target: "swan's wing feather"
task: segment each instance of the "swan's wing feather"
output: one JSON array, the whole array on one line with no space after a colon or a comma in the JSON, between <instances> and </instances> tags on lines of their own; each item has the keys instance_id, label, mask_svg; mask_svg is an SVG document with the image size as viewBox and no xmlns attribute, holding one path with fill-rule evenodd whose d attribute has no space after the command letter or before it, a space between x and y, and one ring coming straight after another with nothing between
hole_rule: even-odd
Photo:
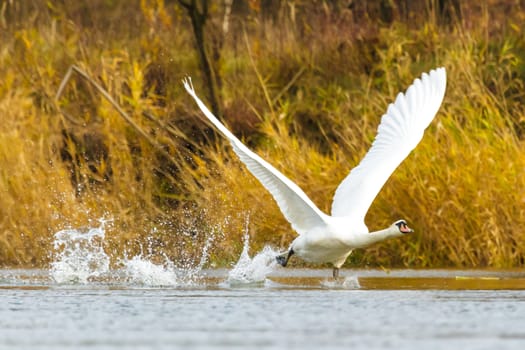
<instances>
[{"instance_id":1,"label":"swan's wing feather","mask_svg":"<svg viewBox=\"0 0 525 350\"><path fill-rule=\"evenodd\" d=\"M415 79L414 83L408 88L405 94L399 93L394 103L389 105L386 113L382 116L376 137L370 149L358 166L354 168L338 187L335 193L332 205L332 216L350 216L357 219L363 220L370 206L384 184L399 164L403 161L422 139L424 131L436 115L444 96L446 85L446 73L444 68L438 68L422 75L420 79Z\"/></svg>"},{"instance_id":2,"label":"swan's wing feather","mask_svg":"<svg viewBox=\"0 0 525 350\"><path fill-rule=\"evenodd\" d=\"M214 125L230 142L234 151L251 172L273 196L285 217L291 224L294 230L301 234L307 232L314 227L325 224L326 215L320 211L302 190L294 183L271 165L249 149L217 119L197 96L191 83L191 79L187 78L183 82L188 93L192 96L203 113Z\"/></svg>"}]
</instances>

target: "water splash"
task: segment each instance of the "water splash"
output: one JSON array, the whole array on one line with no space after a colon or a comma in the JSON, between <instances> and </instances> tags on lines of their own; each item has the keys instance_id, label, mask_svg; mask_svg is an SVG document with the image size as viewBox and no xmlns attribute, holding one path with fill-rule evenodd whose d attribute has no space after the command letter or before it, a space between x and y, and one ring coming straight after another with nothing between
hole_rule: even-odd
<instances>
[{"instance_id":1,"label":"water splash","mask_svg":"<svg viewBox=\"0 0 525 350\"><path fill-rule=\"evenodd\" d=\"M360 286L359 280L357 276L348 276L343 279L339 279L335 280L333 279L329 279L322 281L321 280L321 285L324 287L332 289L361 289L361 284Z\"/></svg>"},{"instance_id":2,"label":"water splash","mask_svg":"<svg viewBox=\"0 0 525 350\"><path fill-rule=\"evenodd\" d=\"M89 228L84 230L70 229L61 230L54 235L54 248L57 254L51 265L50 275L58 283L87 283L91 280L99 278L108 274L109 270L110 259L103 249L103 243L105 235L105 225L108 221L104 220L100 220L100 226L95 228Z\"/></svg>"},{"instance_id":3,"label":"water splash","mask_svg":"<svg viewBox=\"0 0 525 350\"><path fill-rule=\"evenodd\" d=\"M181 262L177 265L164 255L164 264L155 264L146 256L140 255L130 258L125 258L120 261L122 267L121 272L127 283L143 286L154 287L172 287L189 286L197 284L203 279L202 271L209 257L208 251L215 237L212 230L212 234L208 237L202 250L201 256L197 264L191 259Z\"/></svg>"},{"instance_id":4,"label":"water splash","mask_svg":"<svg viewBox=\"0 0 525 350\"><path fill-rule=\"evenodd\" d=\"M156 287L167 286L178 286L180 282L176 270L171 262L165 265L161 265L155 264L148 260L140 256L136 256L130 259L126 259L122 261L123 266L122 271L126 282L137 285Z\"/></svg>"},{"instance_id":5,"label":"water splash","mask_svg":"<svg viewBox=\"0 0 525 350\"><path fill-rule=\"evenodd\" d=\"M57 284L85 284L93 282L115 284L125 283L150 287L170 286L177 287L197 284L202 278L202 271L208 260L210 248L219 229L215 228L207 238L201 250L200 258L194 259L186 259L176 264L164 255L164 262L160 264L153 263L151 246L146 247L147 254L142 253L130 258L126 256L118 260L117 268L110 268L110 258L104 250L105 226L108 220L99 220L100 224L98 227L85 229L67 229L57 232L54 236L54 246L55 254L53 262L51 263L50 276Z\"/></svg>"},{"instance_id":6,"label":"water splash","mask_svg":"<svg viewBox=\"0 0 525 350\"><path fill-rule=\"evenodd\" d=\"M227 281L226 281L230 286L251 285L258 285L266 283L266 277L274 270L277 265L275 257L278 253L269 246L265 246L262 251L258 253L251 259L249 255L249 236L248 232L245 232L243 249L239 259L233 268L229 271Z\"/></svg>"}]
</instances>

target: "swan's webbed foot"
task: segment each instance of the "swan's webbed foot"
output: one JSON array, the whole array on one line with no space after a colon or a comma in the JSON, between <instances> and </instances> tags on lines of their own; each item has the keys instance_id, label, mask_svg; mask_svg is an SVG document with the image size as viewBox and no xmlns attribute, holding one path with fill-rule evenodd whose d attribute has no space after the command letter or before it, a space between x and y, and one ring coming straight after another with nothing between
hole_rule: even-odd
<instances>
[{"instance_id":1,"label":"swan's webbed foot","mask_svg":"<svg viewBox=\"0 0 525 350\"><path fill-rule=\"evenodd\" d=\"M287 252L289 253L286 253L276 256L277 263L284 267L286 267L287 263L290 258L294 253L293 249L291 249Z\"/></svg>"},{"instance_id":2,"label":"swan's webbed foot","mask_svg":"<svg viewBox=\"0 0 525 350\"><path fill-rule=\"evenodd\" d=\"M277 263L284 267L285 267L287 263L286 258L287 257L283 254L284 255L280 255L276 256L276 259Z\"/></svg>"},{"instance_id":3,"label":"swan's webbed foot","mask_svg":"<svg viewBox=\"0 0 525 350\"><path fill-rule=\"evenodd\" d=\"M333 270L333 277L336 281L339 277L339 269L338 267L334 267Z\"/></svg>"}]
</instances>

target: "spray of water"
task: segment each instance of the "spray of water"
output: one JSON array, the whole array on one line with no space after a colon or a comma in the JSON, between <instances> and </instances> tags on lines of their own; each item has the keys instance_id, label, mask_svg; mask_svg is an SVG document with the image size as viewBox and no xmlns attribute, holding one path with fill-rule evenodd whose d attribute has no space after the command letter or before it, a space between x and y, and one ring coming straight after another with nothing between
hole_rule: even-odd
<instances>
[{"instance_id":1,"label":"spray of water","mask_svg":"<svg viewBox=\"0 0 525 350\"><path fill-rule=\"evenodd\" d=\"M262 251L257 254L252 258L249 257L249 251L248 218L247 221L245 231L243 249L239 259L233 268L229 271L227 281L226 281L230 286L251 285L255 285L264 284L268 275L274 270L277 265L275 257L278 253L270 247L265 246Z\"/></svg>"},{"instance_id":2,"label":"spray of water","mask_svg":"<svg viewBox=\"0 0 525 350\"><path fill-rule=\"evenodd\" d=\"M56 282L62 284L115 283L124 283L132 285L150 287L178 287L199 284L204 277L202 271L208 260L210 249L216 236L220 236L222 232L220 227L213 228L201 249L201 256L196 259L185 259L175 263L166 256L161 264L152 262L152 247L146 247L141 254L131 257L125 256L117 261L117 268L111 268L110 258L104 250L105 228L109 220L99 220L99 227L84 229L67 229L56 232L54 244L55 254L50 271L51 278ZM278 253L270 247L265 247L251 259L249 255L249 238L248 229L249 219L247 216L244 240L244 247L239 259L233 268L229 271L226 283L231 286L260 284L266 282L266 278L276 267L275 257Z\"/></svg>"},{"instance_id":3,"label":"spray of water","mask_svg":"<svg viewBox=\"0 0 525 350\"><path fill-rule=\"evenodd\" d=\"M168 286L178 286L180 282L177 271L171 262L161 265L155 264L149 260L144 258L141 256L136 256L130 259L125 259L121 261L123 266L121 272L126 282L133 285L153 287Z\"/></svg>"},{"instance_id":4,"label":"spray of water","mask_svg":"<svg viewBox=\"0 0 525 350\"><path fill-rule=\"evenodd\" d=\"M180 262L176 264L164 255L164 264L155 264L148 257L143 254L129 258L120 259L120 265L122 265L121 272L126 282L133 285L153 287L174 287L187 286L199 284L203 277L202 271L209 257L208 251L215 237L213 230L212 233L205 242L198 263L191 259Z\"/></svg>"},{"instance_id":5,"label":"spray of water","mask_svg":"<svg viewBox=\"0 0 525 350\"><path fill-rule=\"evenodd\" d=\"M330 278L325 280L321 281L321 286L331 289L361 289L361 285L360 285L358 276L348 276L343 279L334 280Z\"/></svg>"},{"instance_id":6,"label":"spray of water","mask_svg":"<svg viewBox=\"0 0 525 350\"><path fill-rule=\"evenodd\" d=\"M202 271L208 259L208 252L214 240L218 228L214 229L205 242L199 260L187 259L177 265L164 256L164 263L158 264L152 262L149 254L141 254L130 258L126 256L118 261L117 268L110 268L110 258L104 250L105 226L109 220L100 220L99 227L84 229L67 229L57 232L54 237L54 245L55 255L51 264L50 275L53 280L60 284L85 284L94 282L101 283L123 283L140 286L153 287L167 286L177 287L197 284L202 278ZM145 251L151 252L151 247L146 247Z\"/></svg>"},{"instance_id":7,"label":"spray of water","mask_svg":"<svg viewBox=\"0 0 525 350\"><path fill-rule=\"evenodd\" d=\"M83 230L71 229L61 230L54 235L54 248L56 252L55 258L51 265L50 275L58 283L87 283L90 281L107 276L109 272L110 259L103 249L103 243L105 235L105 225L108 221L104 220L100 220L100 226Z\"/></svg>"}]
</instances>

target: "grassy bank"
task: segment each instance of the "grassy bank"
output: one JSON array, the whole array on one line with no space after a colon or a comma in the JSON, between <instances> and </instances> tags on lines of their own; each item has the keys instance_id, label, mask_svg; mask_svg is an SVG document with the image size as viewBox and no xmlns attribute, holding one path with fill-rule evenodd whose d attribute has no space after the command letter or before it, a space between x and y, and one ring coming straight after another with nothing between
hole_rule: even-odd
<instances>
[{"instance_id":1,"label":"grassy bank","mask_svg":"<svg viewBox=\"0 0 525 350\"><path fill-rule=\"evenodd\" d=\"M270 17L254 2L234 11L226 32L220 3L210 6L206 32L207 47L217 70L220 102L224 121L261 155L299 184L318 206L328 213L335 187L367 151L386 106L420 74L437 66L446 66L449 81L444 103L419 146L391 177L371 207L366 221L371 230L378 229L403 216L417 232L412 237L386 242L353 254L347 264L359 266L461 267L466 266L516 267L525 264L525 133L525 40L524 36L525 8L517 1L489 1L483 5L462 5L461 16L446 17L435 9L436 2L428 0L409 12L393 7L390 18L383 18L377 10L298 1L276 9ZM184 93L180 79L190 74L198 93L205 98L207 93L188 15L180 5L151 0L117 2L100 0L78 4L60 5L2 2L0 42L0 264L7 266L46 266L52 258L53 234L64 227L96 226L100 217L112 220L106 229L106 250L115 258L145 252L179 261L191 259L210 241L210 263L223 266L235 261L242 247L242 236L249 231L253 252L268 244L285 249L295 235L268 193L241 164L226 143L204 122L190 97ZM132 124L87 80L74 72L58 99L54 98L70 65L79 66L122 107Z\"/></svg>"}]
</instances>

